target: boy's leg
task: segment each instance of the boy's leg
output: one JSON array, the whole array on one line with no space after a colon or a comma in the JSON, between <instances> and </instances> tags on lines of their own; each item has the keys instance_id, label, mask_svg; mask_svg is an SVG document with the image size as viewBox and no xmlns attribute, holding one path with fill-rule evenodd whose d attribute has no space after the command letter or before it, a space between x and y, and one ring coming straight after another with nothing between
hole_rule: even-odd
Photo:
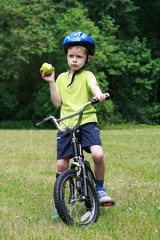
<instances>
[{"instance_id":1,"label":"boy's leg","mask_svg":"<svg viewBox=\"0 0 160 240\"><path fill-rule=\"evenodd\" d=\"M69 166L69 159L71 158L67 157L63 159L59 159L57 162L57 173L67 170Z\"/></svg>"},{"instance_id":2,"label":"boy's leg","mask_svg":"<svg viewBox=\"0 0 160 240\"><path fill-rule=\"evenodd\" d=\"M111 197L105 192L106 188L104 188L104 182L105 168L105 164L103 151L101 146L97 145L94 145L89 147L91 152L94 163L95 164L94 169L96 180L96 188L99 196L99 200L102 204L104 202L108 202L112 201Z\"/></svg>"},{"instance_id":3,"label":"boy's leg","mask_svg":"<svg viewBox=\"0 0 160 240\"><path fill-rule=\"evenodd\" d=\"M63 159L59 159L57 162L57 171L56 178L64 171L68 169L69 165L69 157L67 157ZM55 207L55 211L53 215L52 214L52 219L54 219L58 217L59 216L56 208Z\"/></svg>"},{"instance_id":4,"label":"boy's leg","mask_svg":"<svg viewBox=\"0 0 160 240\"><path fill-rule=\"evenodd\" d=\"M72 153L71 139L71 135L68 133L64 133L58 132L57 135L57 165L56 174L56 178L58 178L58 177L63 171L67 170L69 166L69 162L70 156ZM53 219L57 217L58 215L57 209L55 207L55 211L52 217Z\"/></svg>"},{"instance_id":5,"label":"boy's leg","mask_svg":"<svg viewBox=\"0 0 160 240\"><path fill-rule=\"evenodd\" d=\"M89 146L92 155L92 159L93 159L95 165L94 168L95 176L97 180L104 180L105 170L105 164L103 151L101 146L97 145L95 145L90 147Z\"/></svg>"}]
</instances>

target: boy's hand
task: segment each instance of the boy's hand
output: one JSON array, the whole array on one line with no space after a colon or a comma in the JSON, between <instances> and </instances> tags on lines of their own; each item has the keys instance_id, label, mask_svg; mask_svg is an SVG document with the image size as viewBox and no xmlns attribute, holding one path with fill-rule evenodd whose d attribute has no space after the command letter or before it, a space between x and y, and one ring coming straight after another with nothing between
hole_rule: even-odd
<instances>
[{"instance_id":1,"label":"boy's hand","mask_svg":"<svg viewBox=\"0 0 160 240\"><path fill-rule=\"evenodd\" d=\"M55 70L53 67L53 70L51 74L50 75L46 75L45 72L42 71L42 69L40 69L40 73L42 77L46 82L50 83L55 82Z\"/></svg>"},{"instance_id":2,"label":"boy's hand","mask_svg":"<svg viewBox=\"0 0 160 240\"><path fill-rule=\"evenodd\" d=\"M104 102L106 100L106 96L110 97L108 96L110 96L109 93L106 93L102 94L104 93L100 93L96 95L93 99L98 99L100 103Z\"/></svg>"},{"instance_id":3,"label":"boy's hand","mask_svg":"<svg viewBox=\"0 0 160 240\"><path fill-rule=\"evenodd\" d=\"M51 74L50 75L46 75L45 72L42 71L42 69L40 69L40 73L42 77L45 81L49 83L51 96L52 102L55 107L59 107L61 105L62 101L61 99L61 95L57 93L56 87L55 84L55 70L53 67L53 70Z\"/></svg>"},{"instance_id":4,"label":"boy's hand","mask_svg":"<svg viewBox=\"0 0 160 240\"><path fill-rule=\"evenodd\" d=\"M109 93L102 93L98 85L94 84L96 85L92 85L91 87L91 90L94 96L93 99L98 99L100 103L104 102L106 100L106 96L110 97L109 96Z\"/></svg>"}]
</instances>

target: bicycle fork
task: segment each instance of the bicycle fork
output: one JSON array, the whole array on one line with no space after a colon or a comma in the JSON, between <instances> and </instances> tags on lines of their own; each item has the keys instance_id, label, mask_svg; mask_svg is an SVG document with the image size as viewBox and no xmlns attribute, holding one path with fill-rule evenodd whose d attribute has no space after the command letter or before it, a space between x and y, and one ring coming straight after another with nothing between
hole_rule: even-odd
<instances>
[{"instance_id":1,"label":"bicycle fork","mask_svg":"<svg viewBox=\"0 0 160 240\"><path fill-rule=\"evenodd\" d=\"M76 131L72 133L72 140L71 144L72 142L73 156L74 162L72 162L72 166L73 165L77 166L79 170L78 169L77 175L80 176L81 176L82 173L82 176L84 185L83 192L83 198L87 198L88 194L87 183L86 179L87 179L85 166L83 162L83 155L81 147L80 138L80 131L78 128Z\"/></svg>"}]
</instances>

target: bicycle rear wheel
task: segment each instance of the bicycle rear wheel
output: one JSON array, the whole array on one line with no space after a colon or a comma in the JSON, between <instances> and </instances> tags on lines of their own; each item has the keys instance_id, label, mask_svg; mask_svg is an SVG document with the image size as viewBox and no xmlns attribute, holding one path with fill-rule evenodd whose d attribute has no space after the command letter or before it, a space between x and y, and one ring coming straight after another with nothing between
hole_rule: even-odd
<instances>
[{"instance_id":1,"label":"bicycle rear wheel","mask_svg":"<svg viewBox=\"0 0 160 240\"><path fill-rule=\"evenodd\" d=\"M99 203L96 190L95 189L91 182L87 179L88 196L85 199L83 193L84 187L83 180L81 177L77 176L77 170L73 169L71 169L63 172L57 179L54 188L54 201L59 215L63 222L68 225L74 224L78 224L79 226L86 225L90 224L92 222L96 222L98 218L99 212Z\"/></svg>"}]
</instances>

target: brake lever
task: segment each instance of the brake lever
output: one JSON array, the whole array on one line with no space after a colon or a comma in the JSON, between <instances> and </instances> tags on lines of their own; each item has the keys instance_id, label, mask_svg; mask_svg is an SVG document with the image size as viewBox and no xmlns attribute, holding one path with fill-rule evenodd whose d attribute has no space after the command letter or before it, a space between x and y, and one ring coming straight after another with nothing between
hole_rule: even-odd
<instances>
[{"instance_id":1,"label":"brake lever","mask_svg":"<svg viewBox=\"0 0 160 240\"><path fill-rule=\"evenodd\" d=\"M36 123L36 126L38 126L43 123L51 119L51 115L48 115L44 118L43 118L41 122Z\"/></svg>"}]
</instances>

